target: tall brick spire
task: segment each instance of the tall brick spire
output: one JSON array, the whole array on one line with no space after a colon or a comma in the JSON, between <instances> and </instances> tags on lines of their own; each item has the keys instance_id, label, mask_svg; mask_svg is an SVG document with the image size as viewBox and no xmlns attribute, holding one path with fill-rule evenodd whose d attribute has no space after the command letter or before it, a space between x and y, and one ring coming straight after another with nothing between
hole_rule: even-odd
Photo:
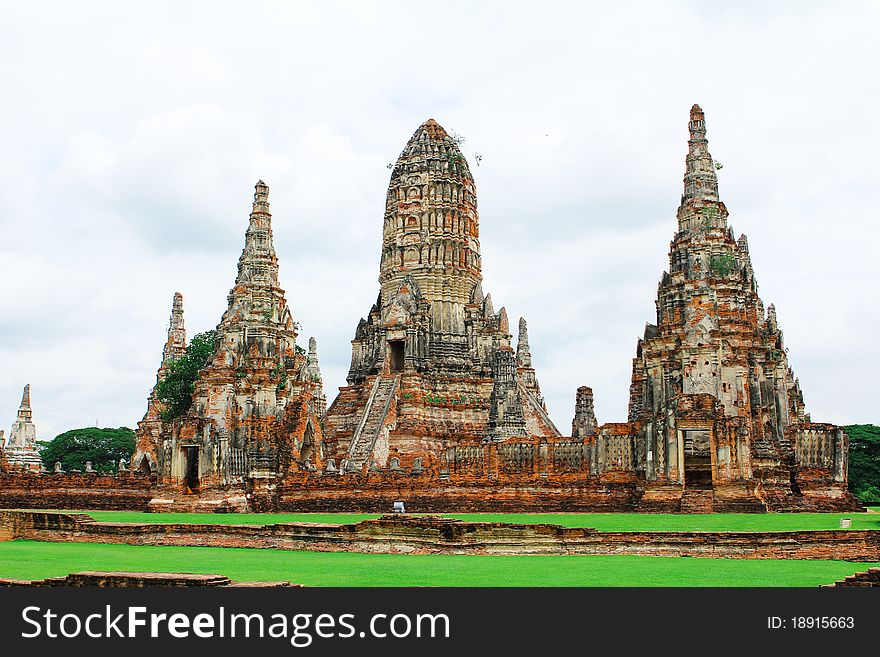
<instances>
[{"instance_id":1,"label":"tall brick spire","mask_svg":"<svg viewBox=\"0 0 880 657\"><path fill-rule=\"evenodd\" d=\"M713 160L708 150L708 142L706 138L706 129L704 112L696 103L690 110L688 153L686 159L686 170L684 178L684 191L682 203L688 199L702 199L715 201L719 200L718 191L718 182Z\"/></svg>"},{"instance_id":2,"label":"tall brick spire","mask_svg":"<svg viewBox=\"0 0 880 657\"><path fill-rule=\"evenodd\" d=\"M680 231L705 231L717 228L727 228L727 209L719 199L718 182L715 164L708 150L705 117L700 105L694 104L690 110L688 152L686 158L686 168L683 181L684 185L683 193L677 215Z\"/></svg>"},{"instance_id":3,"label":"tall brick spire","mask_svg":"<svg viewBox=\"0 0 880 657\"><path fill-rule=\"evenodd\" d=\"M162 366L163 368L172 360L180 358L185 353L186 343L186 333L184 320L183 303L183 295L179 292L175 292L173 299L172 310L170 318L167 339L166 343L163 349ZM160 379L163 371L160 368Z\"/></svg>"},{"instance_id":4,"label":"tall brick spire","mask_svg":"<svg viewBox=\"0 0 880 657\"><path fill-rule=\"evenodd\" d=\"M249 226L246 232L245 246L239 260L236 284L267 285L278 286L278 263L273 243L268 196L270 188L260 179L256 184L252 209L249 220Z\"/></svg>"},{"instance_id":5,"label":"tall brick spire","mask_svg":"<svg viewBox=\"0 0 880 657\"><path fill-rule=\"evenodd\" d=\"M387 194L379 281L382 287L382 302L393 298L409 278L415 282L424 298L431 304L432 321L437 330L445 333L464 334L464 308L482 277L475 189L473 178L458 143L432 118L418 128L405 146L393 168Z\"/></svg>"},{"instance_id":6,"label":"tall brick spire","mask_svg":"<svg viewBox=\"0 0 880 657\"><path fill-rule=\"evenodd\" d=\"M256 184L252 209L245 238L245 245L239 260L235 284L228 296L228 308L218 328L222 333L231 328L237 331L242 323L252 325L279 324L290 331L295 340L294 324L282 290L279 285L278 259L274 248L268 197L270 188L260 179Z\"/></svg>"}]
</instances>

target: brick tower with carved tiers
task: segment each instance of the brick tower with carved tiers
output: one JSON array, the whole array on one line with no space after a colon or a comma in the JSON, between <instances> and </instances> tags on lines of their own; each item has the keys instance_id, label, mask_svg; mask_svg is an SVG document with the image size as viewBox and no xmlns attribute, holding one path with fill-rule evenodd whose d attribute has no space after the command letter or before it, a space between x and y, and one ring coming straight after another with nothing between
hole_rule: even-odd
<instances>
[{"instance_id":1,"label":"brick tower with carved tiers","mask_svg":"<svg viewBox=\"0 0 880 657\"><path fill-rule=\"evenodd\" d=\"M131 461L131 466L133 470L149 475L157 473L160 447L163 428L162 405L157 396L156 386L165 378L171 362L184 356L186 348L186 335L183 306L183 295L178 292L174 295L166 342L163 348L161 363L156 376L156 382L148 398L148 407L144 417L138 424L135 449Z\"/></svg>"},{"instance_id":2,"label":"brick tower with carved tiers","mask_svg":"<svg viewBox=\"0 0 880 657\"><path fill-rule=\"evenodd\" d=\"M436 461L447 447L470 442L499 441L525 436L554 437L560 434L549 418L532 366L524 322L519 339L526 335L519 360L512 347L506 310L494 311L491 297L483 293L476 192L472 175L457 142L432 118L417 128L392 169L383 222L378 298L366 318L359 322L352 345L352 360L346 383L328 411L326 442L333 455L350 471L373 464L385 466L391 458L400 463Z\"/></svg>"},{"instance_id":3,"label":"brick tower with carved tiers","mask_svg":"<svg viewBox=\"0 0 880 657\"><path fill-rule=\"evenodd\" d=\"M246 490L255 497L272 496L279 481L291 471L322 468L322 414L324 401L315 343L311 343L312 363L305 350L297 345L297 327L279 283L278 259L274 248L267 185L260 180L255 187L254 201L235 283L228 296L228 307L215 331L215 351L212 361L198 374L190 410L179 420L163 423L158 466L160 481L190 491L232 487ZM176 320L172 314L172 330Z\"/></svg>"},{"instance_id":4,"label":"brick tower with carved tiers","mask_svg":"<svg viewBox=\"0 0 880 657\"><path fill-rule=\"evenodd\" d=\"M690 134L683 193L677 214L678 228L670 247L670 268L663 275L658 287L656 324L648 324L636 349L630 394L629 421L641 425L637 452L648 483L683 488L682 511L689 504L723 506L725 501L741 500L745 511L749 499L772 500L775 508L783 508L801 494L813 495L816 508L843 508L853 503L846 490L848 438L838 426L810 423L798 381L791 369L774 307L764 308L754 274L745 235L736 238L728 223L728 210L719 197L715 163L709 153L704 112L695 104L690 112Z\"/></svg>"}]
</instances>

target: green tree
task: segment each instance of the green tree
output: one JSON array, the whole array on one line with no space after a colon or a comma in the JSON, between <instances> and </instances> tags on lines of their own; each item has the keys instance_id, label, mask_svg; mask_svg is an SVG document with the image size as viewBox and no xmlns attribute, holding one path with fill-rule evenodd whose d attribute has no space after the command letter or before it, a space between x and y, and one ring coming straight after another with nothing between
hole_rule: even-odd
<instances>
[{"instance_id":1,"label":"green tree","mask_svg":"<svg viewBox=\"0 0 880 657\"><path fill-rule=\"evenodd\" d=\"M849 459L849 489L854 494L865 504L880 504L880 427L870 424L844 426L844 429L850 438Z\"/></svg>"},{"instance_id":2,"label":"green tree","mask_svg":"<svg viewBox=\"0 0 880 657\"><path fill-rule=\"evenodd\" d=\"M169 361L166 375L156 388L157 397L164 406L162 413L163 420L168 421L181 417L191 406L196 381L201 370L212 360L215 350L215 331L206 331L193 337L181 358Z\"/></svg>"},{"instance_id":3,"label":"green tree","mask_svg":"<svg viewBox=\"0 0 880 657\"><path fill-rule=\"evenodd\" d=\"M135 433L131 428L121 427L116 429L91 427L70 430L58 435L43 448L40 453L44 464L49 471L53 470L55 462L60 461L64 470L83 469L86 461L91 461L95 470L102 472L116 472L120 458L127 461L131 458L135 445Z\"/></svg>"}]
</instances>

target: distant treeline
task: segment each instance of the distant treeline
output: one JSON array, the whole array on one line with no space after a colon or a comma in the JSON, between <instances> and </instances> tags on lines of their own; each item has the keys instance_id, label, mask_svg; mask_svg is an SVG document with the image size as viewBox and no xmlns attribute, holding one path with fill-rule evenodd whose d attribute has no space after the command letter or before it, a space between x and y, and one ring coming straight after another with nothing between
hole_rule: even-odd
<instances>
[{"instance_id":1,"label":"distant treeline","mask_svg":"<svg viewBox=\"0 0 880 657\"><path fill-rule=\"evenodd\" d=\"M880 427L872 424L860 424L850 425L844 427L850 438L849 463L849 488L864 504L880 504Z\"/></svg>"}]
</instances>

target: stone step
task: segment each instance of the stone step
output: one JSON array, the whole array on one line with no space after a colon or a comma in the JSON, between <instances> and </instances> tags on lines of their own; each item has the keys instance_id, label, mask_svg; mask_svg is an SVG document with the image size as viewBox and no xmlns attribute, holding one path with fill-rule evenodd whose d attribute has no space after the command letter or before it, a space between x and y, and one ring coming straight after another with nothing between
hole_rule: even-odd
<instances>
[{"instance_id":1,"label":"stone step","mask_svg":"<svg viewBox=\"0 0 880 657\"><path fill-rule=\"evenodd\" d=\"M355 467L360 468L365 464L372 454L373 447L380 431L384 425L385 416L388 403L397 387L397 377L381 377L377 382L367 406L364 411L366 415L360 428L353 437L349 450L349 457L354 463Z\"/></svg>"},{"instance_id":2,"label":"stone step","mask_svg":"<svg viewBox=\"0 0 880 657\"><path fill-rule=\"evenodd\" d=\"M681 498L680 509L681 513L712 513L714 509L714 492L711 490L687 490L687 488Z\"/></svg>"}]
</instances>

